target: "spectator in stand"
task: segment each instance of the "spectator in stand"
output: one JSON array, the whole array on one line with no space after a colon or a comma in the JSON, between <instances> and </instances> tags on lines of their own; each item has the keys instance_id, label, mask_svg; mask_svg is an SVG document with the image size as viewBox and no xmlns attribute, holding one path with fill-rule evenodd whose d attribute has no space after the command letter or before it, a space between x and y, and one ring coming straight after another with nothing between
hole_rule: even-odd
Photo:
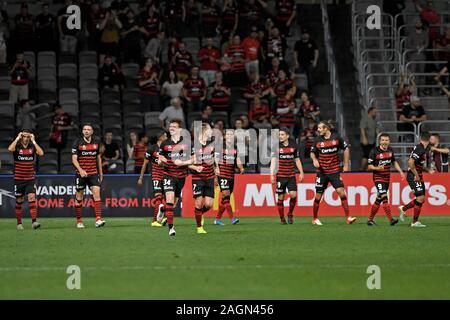
<instances>
[{"instance_id":1,"label":"spectator in stand","mask_svg":"<svg viewBox=\"0 0 450 320\"><path fill-rule=\"evenodd\" d=\"M284 67L285 63L281 63L279 59L275 56L272 60L271 64L266 74L266 85L269 87L273 87L278 81L278 74L281 69L285 70L286 73L288 69Z\"/></svg>"},{"instance_id":2,"label":"spectator in stand","mask_svg":"<svg viewBox=\"0 0 450 320\"><path fill-rule=\"evenodd\" d=\"M228 41L232 37L233 37L237 30L239 22L239 14L237 5L235 0L224 0L223 5L221 16L221 45Z\"/></svg>"},{"instance_id":3,"label":"spectator in stand","mask_svg":"<svg viewBox=\"0 0 450 320\"><path fill-rule=\"evenodd\" d=\"M302 117L303 117L309 122L313 122L318 124L320 121L320 110L318 105L311 101L310 96L307 91L303 91L300 96L301 100L300 110L301 112Z\"/></svg>"},{"instance_id":4,"label":"spectator in stand","mask_svg":"<svg viewBox=\"0 0 450 320\"><path fill-rule=\"evenodd\" d=\"M184 0L167 0L165 7L165 13L164 13L166 24L166 32L169 37L181 36L181 31L183 27L183 23L180 22L185 21L186 10Z\"/></svg>"},{"instance_id":5,"label":"spectator in stand","mask_svg":"<svg viewBox=\"0 0 450 320\"><path fill-rule=\"evenodd\" d=\"M200 13L198 5L197 0L186 0L185 5L185 13L184 26L181 31L182 31L181 35L184 39L184 37L200 37L199 25L201 13Z\"/></svg>"},{"instance_id":6,"label":"spectator in stand","mask_svg":"<svg viewBox=\"0 0 450 320\"><path fill-rule=\"evenodd\" d=\"M184 85L178 78L176 73L172 70L170 70L168 74L168 80L163 83L161 93L162 98L164 102L164 106L167 106L170 102L170 100L176 97L180 97L182 94L182 89Z\"/></svg>"},{"instance_id":7,"label":"spectator in stand","mask_svg":"<svg viewBox=\"0 0 450 320\"><path fill-rule=\"evenodd\" d=\"M24 55L22 51L18 51L16 55L16 60L9 73L11 77L11 84L9 100L15 103L22 100L28 100L29 92L28 84L31 70L31 66L29 62L24 59Z\"/></svg>"},{"instance_id":8,"label":"spectator in stand","mask_svg":"<svg viewBox=\"0 0 450 320\"><path fill-rule=\"evenodd\" d=\"M208 105L203 108L201 116L201 121L204 122L211 124L212 124L212 122L211 117L213 113L213 110L211 106Z\"/></svg>"},{"instance_id":9,"label":"spectator in stand","mask_svg":"<svg viewBox=\"0 0 450 320\"><path fill-rule=\"evenodd\" d=\"M15 46L17 50L29 51L34 50L34 36L33 23L34 17L30 14L28 10L28 6L26 2L23 2L20 7L20 13L16 15L14 20L15 26L14 38L15 42Z\"/></svg>"},{"instance_id":10,"label":"spectator in stand","mask_svg":"<svg viewBox=\"0 0 450 320\"><path fill-rule=\"evenodd\" d=\"M140 99L141 97L141 104L142 112L156 111L160 111L159 88L159 83L160 79L159 72L158 68L154 65L152 59L147 59L146 63L144 67L139 73L138 79L138 84L140 88L141 92Z\"/></svg>"},{"instance_id":11,"label":"spectator in stand","mask_svg":"<svg viewBox=\"0 0 450 320\"><path fill-rule=\"evenodd\" d=\"M67 8L73 4L73 0L66 0L65 6L58 11L58 28L60 40L60 51L64 53L76 54L78 38L80 31L77 29L70 29L67 27L68 23L67 22L70 16L67 12Z\"/></svg>"},{"instance_id":12,"label":"spectator in stand","mask_svg":"<svg viewBox=\"0 0 450 320\"><path fill-rule=\"evenodd\" d=\"M133 154L133 158L135 161L135 166L134 173L136 174L140 174L143 164L145 158L145 154L147 150L149 140L148 136L144 133L140 133L138 136L138 141L134 147Z\"/></svg>"},{"instance_id":13,"label":"spectator in stand","mask_svg":"<svg viewBox=\"0 0 450 320\"><path fill-rule=\"evenodd\" d=\"M161 123L161 127L165 130L168 130L170 122L174 119L178 119L182 120L183 124L185 123L184 118L185 120L184 113L184 112L182 108L182 102L180 98L176 97L171 99L171 105L165 108L161 114L160 113L159 119Z\"/></svg>"},{"instance_id":14,"label":"spectator in stand","mask_svg":"<svg viewBox=\"0 0 450 320\"><path fill-rule=\"evenodd\" d=\"M61 105L57 104L54 109L54 115L52 120L52 124L50 132L49 145L50 149L51 148L57 149L58 153L58 170L60 170L61 162L60 155L61 157L61 150L65 149L67 146L68 132L74 128L73 122L69 114L65 112Z\"/></svg>"},{"instance_id":15,"label":"spectator in stand","mask_svg":"<svg viewBox=\"0 0 450 320\"><path fill-rule=\"evenodd\" d=\"M290 30L296 16L296 12L297 8L296 4L294 0L276 0L275 5L276 12L275 21L277 27L282 35L285 37L289 36Z\"/></svg>"},{"instance_id":16,"label":"spectator in stand","mask_svg":"<svg viewBox=\"0 0 450 320\"><path fill-rule=\"evenodd\" d=\"M146 12L142 15L141 20L141 24L140 31L143 35L144 41L146 44L153 38L157 37L157 35L161 29L162 23L158 13L154 5L149 5Z\"/></svg>"},{"instance_id":17,"label":"spectator in stand","mask_svg":"<svg viewBox=\"0 0 450 320\"><path fill-rule=\"evenodd\" d=\"M269 123L271 116L269 105L268 106L267 102L262 102L260 98L258 96L254 96L252 104L251 102L250 110L248 114L248 118L253 127L258 124L264 124Z\"/></svg>"},{"instance_id":18,"label":"spectator in stand","mask_svg":"<svg viewBox=\"0 0 450 320\"><path fill-rule=\"evenodd\" d=\"M106 10L96 1L91 4L89 11L87 15L86 23L88 35L88 46L89 50L98 50L100 39L102 32L100 29L100 24L104 19L106 14Z\"/></svg>"},{"instance_id":19,"label":"spectator in stand","mask_svg":"<svg viewBox=\"0 0 450 320\"><path fill-rule=\"evenodd\" d=\"M165 32L163 31L159 31L161 32L158 32L157 36L151 39L148 43L145 49L144 56L146 58L151 58L159 64L161 64L162 60L162 48L168 40L165 37Z\"/></svg>"},{"instance_id":20,"label":"spectator in stand","mask_svg":"<svg viewBox=\"0 0 450 320\"><path fill-rule=\"evenodd\" d=\"M217 0L205 0L203 2L201 11L202 31L203 37L208 38L217 36L217 30L219 22L220 8Z\"/></svg>"},{"instance_id":21,"label":"spectator in stand","mask_svg":"<svg viewBox=\"0 0 450 320\"><path fill-rule=\"evenodd\" d=\"M408 59L410 61L423 61L427 60L424 50L429 47L429 38L427 33L421 20L417 19L415 24L415 28L414 32L409 32L406 41L406 49L413 49L417 50L409 54ZM412 73L424 73L425 69L425 65L420 63L418 63L413 65Z\"/></svg>"},{"instance_id":22,"label":"spectator in stand","mask_svg":"<svg viewBox=\"0 0 450 320\"><path fill-rule=\"evenodd\" d=\"M377 137L380 132L380 128L378 124L377 118L378 110L374 107L370 107L367 111L361 118L359 127L360 129L360 139L363 156L362 155L360 171L366 171L367 169L368 161L370 153L376 144Z\"/></svg>"},{"instance_id":23,"label":"spectator in stand","mask_svg":"<svg viewBox=\"0 0 450 320\"><path fill-rule=\"evenodd\" d=\"M308 89L310 92L314 85L314 71L317 65L319 56L319 51L317 46L315 42L310 39L310 35L308 30L304 30L301 39L295 43L294 53L295 63L295 68L296 72L301 73L305 73L307 77L308 83Z\"/></svg>"},{"instance_id":24,"label":"spectator in stand","mask_svg":"<svg viewBox=\"0 0 450 320\"><path fill-rule=\"evenodd\" d=\"M441 80L441 77L444 75L448 75L448 70L450 70L446 67L440 71L440 72L435 78L435 79L437 83L440 87L443 93L450 99L450 90L445 87Z\"/></svg>"},{"instance_id":25,"label":"spectator in stand","mask_svg":"<svg viewBox=\"0 0 450 320\"><path fill-rule=\"evenodd\" d=\"M252 27L252 30L250 34L242 43L245 53L245 59L246 61L245 66L247 74L250 77L251 72L255 72L259 73L259 60L260 42L258 38L258 30L256 27Z\"/></svg>"},{"instance_id":26,"label":"spectator in stand","mask_svg":"<svg viewBox=\"0 0 450 320\"><path fill-rule=\"evenodd\" d=\"M35 25L37 46L38 51L55 51L56 35L56 17L49 12L49 3L42 3L42 12L36 17L35 21Z\"/></svg>"},{"instance_id":27,"label":"spectator in stand","mask_svg":"<svg viewBox=\"0 0 450 320\"><path fill-rule=\"evenodd\" d=\"M293 82L288 76L287 72L285 70L281 69L280 69L278 73L278 81L274 84L273 89L273 94L275 95L277 102L277 104L284 105L286 101L282 101L287 98L286 97L289 93L289 97L291 98L295 97L296 92L296 88Z\"/></svg>"},{"instance_id":28,"label":"spectator in stand","mask_svg":"<svg viewBox=\"0 0 450 320\"><path fill-rule=\"evenodd\" d=\"M172 65L177 74L178 78L183 82L188 78L189 74L189 70L192 66L193 62L192 54L188 51L186 50L186 46L184 42L180 42L178 46L178 49L174 55L172 59Z\"/></svg>"},{"instance_id":29,"label":"spectator in stand","mask_svg":"<svg viewBox=\"0 0 450 320\"><path fill-rule=\"evenodd\" d=\"M117 64L113 62L113 56L107 55L104 62L103 66L99 68L98 80L99 84L99 88L102 89L106 87L117 90L121 89L123 86L125 81L124 76L120 68Z\"/></svg>"},{"instance_id":30,"label":"spectator in stand","mask_svg":"<svg viewBox=\"0 0 450 320\"><path fill-rule=\"evenodd\" d=\"M450 25L449 23L446 27L444 35L435 40L435 48L438 49L445 50L443 51L439 51L438 54L438 60L442 61L446 61L445 62L441 67L440 65L440 71L444 71L442 72L447 74L450 69Z\"/></svg>"},{"instance_id":31,"label":"spectator in stand","mask_svg":"<svg viewBox=\"0 0 450 320\"><path fill-rule=\"evenodd\" d=\"M126 147L128 159L133 159L134 150L134 146L137 144L138 140L138 136L136 132L130 132L129 134L128 141Z\"/></svg>"},{"instance_id":32,"label":"spectator in stand","mask_svg":"<svg viewBox=\"0 0 450 320\"><path fill-rule=\"evenodd\" d=\"M103 173L114 173L114 171L117 167L116 161L120 159L121 155L120 153L120 149L117 143L113 141L113 132L109 131L106 131L103 143L101 147L101 155L102 159Z\"/></svg>"},{"instance_id":33,"label":"spectator in stand","mask_svg":"<svg viewBox=\"0 0 450 320\"><path fill-rule=\"evenodd\" d=\"M198 52L198 57L201 65L200 68L200 76L205 82L206 86L209 86L215 79L216 74L219 69L219 65L221 56L221 53L219 49L213 45L213 38L206 38L206 46L202 47Z\"/></svg>"},{"instance_id":34,"label":"spectator in stand","mask_svg":"<svg viewBox=\"0 0 450 320\"><path fill-rule=\"evenodd\" d=\"M410 99L412 95L416 92L416 86L415 82L413 78L411 78L411 86L405 81L406 79L406 75L401 73L400 77L400 81L399 86L397 89L395 97L396 98L397 118L399 120L403 110L405 107L410 105Z\"/></svg>"},{"instance_id":35,"label":"spectator in stand","mask_svg":"<svg viewBox=\"0 0 450 320\"><path fill-rule=\"evenodd\" d=\"M258 72L253 72L250 77L251 81L251 83L246 87L246 91L244 93L244 98L248 100L249 105L254 101L252 100L256 97L261 98L269 97L272 93L273 95L273 91L271 87L267 87L265 83L264 82L260 80L260 77Z\"/></svg>"},{"instance_id":36,"label":"spectator in stand","mask_svg":"<svg viewBox=\"0 0 450 320\"><path fill-rule=\"evenodd\" d=\"M444 146L440 144L440 135L436 133L432 133L430 137L430 150L427 159L429 164L427 167L431 168L438 172L449 172L449 162L448 160L450 151L449 148Z\"/></svg>"},{"instance_id":37,"label":"spectator in stand","mask_svg":"<svg viewBox=\"0 0 450 320\"><path fill-rule=\"evenodd\" d=\"M118 18L123 18L127 13L130 8L130 6L128 2L124 0L113 0L110 7L115 10L116 10L117 14L120 17Z\"/></svg>"},{"instance_id":38,"label":"spectator in stand","mask_svg":"<svg viewBox=\"0 0 450 320\"><path fill-rule=\"evenodd\" d=\"M141 33L139 30L139 21L136 19L134 11L132 9L128 9L125 17L122 22L121 38L122 50L124 54L124 62L127 63L132 62L136 63L140 63L141 59Z\"/></svg>"},{"instance_id":39,"label":"spectator in stand","mask_svg":"<svg viewBox=\"0 0 450 320\"><path fill-rule=\"evenodd\" d=\"M308 123L308 127L305 128L301 134L300 139L300 141L304 142L304 157L307 159L311 158L310 157L311 147L312 147L317 136L317 123L314 121L310 120Z\"/></svg>"},{"instance_id":40,"label":"spectator in stand","mask_svg":"<svg viewBox=\"0 0 450 320\"><path fill-rule=\"evenodd\" d=\"M246 36L248 35L250 30L251 30L251 26L256 26L260 27L263 15L263 11L267 8L267 2L260 0L242 0L244 1L239 1L240 5L239 6L239 34Z\"/></svg>"},{"instance_id":41,"label":"spectator in stand","mask_svg":"<svg viewBox=\"0 0 450 320\"><path fill-rule=\"evenodd\" d=\"M221 120L216 120L214 123L213 129L218 130L218 131L223 132L223 131L225 128L225 123Z\"/></svg>"},{"instance_id":42,"label":"spectator in stand","mask_svg":"<svg viewBox=\"0 0 450 320\"><path fill-rule=\"evenodd\" d=\"M296 117L299 111L299 109L296 105L294 97L295 95L295 87L293 87L282 97L278 97L277 100L276 108L274 117L272 117L272 125L279 127L286 127L290 130L291 136L294 132L296 121Z\"/></svg>"},{"instance_id":43,"label":"spectator in stand","mask_svg":"<svg viewBox=\"0 0 450 320\"><path fill-rule=\"evenodd\" d=\"M420 98L416 96L411 96L411 105L405 105L399 120L405 122L401 126L401 131L410 132L415 132L414 126L411 124L413 123L417 126L419 123L427 120L427 116L423 107L421 103Z\"/></svg>"},{"instance_id":44,"label":"spectator in stand","mask_svg":"<svg viewBox=\"0 0 450 320\"><path fill-rule=\"evenodd\" d=\"M209 104L214 110L219 111L225 111L229 112L230 103L231 95L231 91L226 85L223 80L223 76L222 72L217 72L215 77L215 81L211 83L208 89Z\"/></svg>"},{"instance_id":45,"label":"spectator in stand","mask_svg":"<svg viewBox=\"0 0 450 320\"><path fill-rule=\"evenodd\" d=\"M424 7L421 6L418 0L413 0L417 11L419 12L419 16L427 27L429 27L429 39L430 43L433 43L435 39L439 36L439 30L437 26L432 26L440 23L439 15L434 8L433 0L426 0L426 6Z\"/></svg>"},{"instance_id":46,"label":"spectator in stand","mask_svg":"<svg viewBox=\"0 0 450 320\"><path fill-rule=\"evenodd\" d=\"M284 37L282 37L278 29L279 28L273 28L269 27L267 39L266 38L264 49L264 55L266 59L266 66L270 65L274 57L278 58L280 61L284 61L285 54L287 47L286 41Z\"/></svg>"},{"instance_id":47,"label":"spectator in stand","mask_svg":"<svg viewBox=\"0 0 450 320\"><path fill-rule=\"evenodd\" d=\"M184 86L182 92L183 92L183 96L186 102L186 106L187 110L185 110L189 113L193 111L201 111L207 95L207 92L204 80L199 77L199 68L195 65L191 70L191 74L189 78L184 81Z\"/></svg>"},{"instance_id":48,"label":"spectator in stand","mask_svg":"<svg viewBox=\"0 0 450 320\"><path fill-rule=\"evenodd\" d=\"M111 8L107 10L105 17L100 24L100 29L102 32L100 39L99 54L100 52L99 59L100 65L103 65L105 55L110 55L116 58L119 56L119 49L120 29L122 29L122 24L117 15L117 11Z\"/></svg>"},{"instance_id":49,"label":"spectator in stand","mask_svg":"<svg viewBox=\"0 0 450 320\"><path fill-rule=\"evenodd\" d=\"M235 35L232 42L225 51L224 56L227 61L225 65L228 70L228 76L227 83L229 87L243 87L247 83L248 79L245 69L245 51L241 43L241 39L239 35Z\"/></svg>"}]
</instances>

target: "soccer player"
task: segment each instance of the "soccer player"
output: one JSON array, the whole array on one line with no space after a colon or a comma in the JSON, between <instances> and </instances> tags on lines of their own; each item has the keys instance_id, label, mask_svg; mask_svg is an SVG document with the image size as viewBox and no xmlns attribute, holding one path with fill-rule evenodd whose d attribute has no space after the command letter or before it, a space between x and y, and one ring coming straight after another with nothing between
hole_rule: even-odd
<instances>
[{"instance_id":1,"label":"soccer player","mask_svg":"<svg viewBox=\"0 0 450 320\"><path fill-rule=\"evenodd\" d=\"M239 168L241 174L245 172L242 162L238 156L237 148L235 144L235 139L234 130L230 129L225 131L225 135L224 148L216 151L216 174L222 197L218 212L213 224L218 225L224 225L221 219L223 214L226 210L233 225L237 224L239 220L234 214L230 202L230 198L234 188L234 184L235 166Z\"/></svg>"},{"instance_id":2,"label":"soccer player","mask_svg":"<svg viewBox=\"0 0 450 320\"><path fill-rule=\"evenodd\" d=\"M377 197L371 209L370 217L367 222L367 225L372 226L376 225L374 221L374 218L378 211L381 204L383 205L383 209L390 222L391 227L398 223L398 219L392 217L391 209L388 202L388 193L390 181L390 173L391 165L393 165L400 174L402 180L405 180L405 176L398 162L396 161L394 152L390 145L390 136L386 133L382 133L379 138L379 146L372 149L369 155L368 162L368 169L373 171L373 180L377 190Z\"/></svg>"},{"instance_id":3,"label":"soccer player","mask_svg":"<svg viewBox=\"0 0 450 320\"><path fill-rule=\"evenodd\" d=\"M37 230L40 226L40 224L37 220L37 207L36 198L35 175L35 163L36 155L41 156L45 155L42 149L36 142L34 134L32 134L30 130L22 130L8 148L9 152L13 153L14 159L14 187L16 200L15 211L17 222L17 230L23 230L24 228L22 222L22 205L26 195L28 199L30 215L32 220L32 228Z\"/></svg>"},{"instance_id":4,"label":"soccer player","mask_svg":"<svg viewBox=\"0 0 450 320\"><path fill-rule=\"evenodd\" d=\"M159 152L160 147L163 142L167 140L167 135L165 131L161 130L156 136L157 140L155 144L150 145L146 152L144 161L143 165L141 169L140 176L138 180L138 185L142 187L144 175L148 164L150 161L152 165L151 171L151 175L153 186L153 197L152 201L153 211L153 219L151 225L153 227L163 227L165 217L161 224L157 220L157 216L158 212L162 211L164 207L163 200L162 189L163 175L164 171L163 167L158 164Z\"/></svg>"},{"instance_id":5,"label":"soccer player","mask_svg":"<svg viewBox=\"0 0 450 320\"><path fill-rule=\"evenodd\" d=\"M324 192L330 182L336 191L341 200L342 206L344 210L347 224L351 224L356 221L356 218L350 216L348 204L343 182L340 176L340 166L339 151L343 149L344 157L344 163L343 172L349 171L349 166L350 152L347 143L336 133L332 131L333 127L330 121L321 121L318 126L318 130L319 136L316 138L312 147L310 156L313 161L313 165L317 169L316 186L316 193L313 210L314 217L312 223L314 225L321 226L322 224L318 218L318 213L321 200Z\"/></svg>"},{"instance_id":6,"label":"soccer player","mask_svg":"<svg viewBox=\"0 0 450 320\"><path fill-rule=\"evenodd\" d=\"M159 211L157 217L157 222L162 223L165 213L169 230L169 236L175 236L176 232L174 225L173 211L179 199L185 183L185 179L187 175L187 165L180 163L182 159L188 158L189 146L189 142L184 140L181 135L182 125L182 121L178 119L172 119L169 124L169 128L170 138L160 144L158 164L160 165L164 165L163 184L163 190L166 202L164 210Z\"/></svg>"},{"instance_id":7,"label":"soccer player","mask_svg":"<svg viewBox=\"0 0 450 320\"><path fill-rule=\"evenodd\" d=\"M284 127L279 130L279 145L278 152L272 152L271 169L271 183L276 185L276 192L278 196L277 204L281 225L293 224L293 212L296 205L297 191L297 184L295 172L295 168L297 168L299 172L299 183L303 182L304 175L303 168L299 156L299 149L295 142L289 139L289 128ZM288 216L288 222L286 222L284 214L284 198L287 189L290 198Z\"/></svg>"},{"instance_id":8,"label":"soccer player","mask_svg":"<svg viewBox=\"0 0 450 320\"><path fill-rule=\"evenodd\" d=\"M407 181L416 198L404 206L399 206L400 220L405 222L406 212L408 210L414 208L414 213L413 220L410 227L427 227L419 221L422 206L425 200L425 186L423 178L423 171L427 171L434 174L433 170L425 167L426 160L426 156L429 151L430 134L427 132L423 132L420 137L420 143L415 146L408 160L408 166Z\"/></svg>"},{"instance_id":9,"label":"soccer player","mask_svg":"<svg viewBox=\"0 0 450 320\"><path fill-rule=\"evenodd\" d=\"M77 222L76 227L82 229L85 227L82 221L82 204L86 187L90 188L93 195L94 206L96 219L95 226L97 228L103 227L106 222L102 219L101 212L101 208L102 204L100 194L100 189L103 177L100 149L101 141L99 137L94 137L94 130L92 124L84 124L82 128L82 137L75 140L72 149L72 162L76 170L76 185L75 210Z\"/></svg>"}]
</instances>

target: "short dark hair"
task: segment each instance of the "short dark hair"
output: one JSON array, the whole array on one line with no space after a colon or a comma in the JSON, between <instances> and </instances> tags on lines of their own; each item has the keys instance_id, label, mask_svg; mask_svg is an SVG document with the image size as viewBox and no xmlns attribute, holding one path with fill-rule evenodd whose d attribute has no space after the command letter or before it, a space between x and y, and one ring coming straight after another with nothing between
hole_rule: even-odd
<instances>
[{"instance_id":1,"label":"short dark hair","mask_svg":"<svg viewBox=\"0 0 450 320\"><path fill-rule=\"evenodd\" d=\"M278 130L281 132L284 132L288 135L290 135L290 132L288 128L286 127L282 127Z\"/></svg>"},{"instance_id":2,"label":"short dark hair","mask_svg":"<svg viewBox=\"0 0 450 320\"><path fill-rule=\"evenodd\" d=\"M390 139L390 135L387 133L381 133L379 137L381 140L382 137L386 137Z\"/></svg>"},{"instance_id":3,"label":"short dark hair","mask_svg":"<svg viewBox=\"0 0 450 320\"><path fill-rule=\"evenodd\" d=\"M431 137L432 136L439 138L438 139L440 138L440 134L438 133L433 133L429 136Z\"/></svg>"},{"instance_id":4,"label":"short dark hair","mask_svg":"<svg viewBox=\"0 0 450 320\"><path fill-rule=\"evenodd\" d=\"M178 124L180 128L182 127L183 123L184 122L180 119L172 119L169 123L169 124L176 123Z\"/></svg>"},{"instance_id":5,"label":"short dark hair","mask_svg":"<svg viewBox=\"0 0 450 320\"><path fill-rule=\"evenodd\" d=\"M367 111L367 113L370 113L371 112L375 109L377 108L373 106L371 107L369 107Z\"/></svg>"},{"instance_id":6,"label":"short dark hair","mask_svg":"<svg viewBox=\"0 0 450 320\"><path fill-rule=\"evenodd\" d=\"M139 141L146 137L148 135L144 132L140 132L138 135L138 139Z\"/></svg>"},{"instance_id":7,"label":"short dark hair","mask_svg":"<svg viewBox=\"0 0 450 320\"><path fill-rule=\"evenodd\" d=\"M427 142L428 140L429 142L430 137L430 133L428 132L422 132L420 136L420 140L423 141Z\"/></svg>"},{"instance_id":8,"label":"short dark hair","mask_svg":"<svg viewBox=\"0 0 450 320\"><path fill-rule=\"evenodd\" d=\"M92 124L90 123L84 123L81 128L83 129L86 125L87 126L91 127L92 130L94 130L94 128Z\"/></svg>"},{"instance_id":9,"label":"short dark hair","mask_svg":"<svg viewBox=\"0 0 450 320\"><path fill-rule=\"evenodd\" d=\"M113 131L109 130L106 130L104 134L105 134L105 135L109 133L113 134Z\"/></svg>"},{"instance_id":10,"label":"short dark hair","mask_svg":"<svg viewBox=\"0 0 450 320\"><path fill-rule=\"evenodd\" d=\"M22 130L21 131L21 132L26 133L32 134L34 132L30 129L26 128Z\"/></svg>"},{"instance_id":11,"label":"short dark hair","mask_svg":"<svg viewBox=\"0 0 450 320\"><path fill-rule=\"evenodd\" d=\"M323 120L318 124L321 124L327 127L330 131L334 129L334 124L333 126L332 120Z\"/></svg>"},{"instance_id":12,"label":"short dark hair","mask_svg":"<svg viewBox=\"0 0 450 320\"><path fill-rule=\"evenodd\" d=\"M27 103L30 101L27 99L21 99L19 102L19 106L22 107Z\"/></svg>"}]
</instances>

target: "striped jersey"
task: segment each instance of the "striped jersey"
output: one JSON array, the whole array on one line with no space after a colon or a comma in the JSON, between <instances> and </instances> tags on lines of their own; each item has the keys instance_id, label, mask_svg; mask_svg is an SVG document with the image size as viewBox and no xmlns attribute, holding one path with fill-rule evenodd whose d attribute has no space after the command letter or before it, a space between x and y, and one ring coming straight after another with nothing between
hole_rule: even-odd
<instances>
[{"instance_id":1,"label":"striped jersey","mask_svg":"<svg viewBox=\"0 0 450 320\"><path fill-rule=\"evenodd\" d=\"M205 82L202 78L195 78L191 77L187 79L186 79L184 83L184 88L186 92L187 97L194 99L199 99L203 97L206 89Z\"/></svg>"},{"instance_id":2,"label":"striped jersey","mask_svg":"<svg viewBox=\"0 0 450 320\"><path fill-rule=\"evenodd\" d=\"M425 148L423 144L421 143L417 145L416 145L410 155L410 159L414 160L415 167L421 179L423 179L423 169L426 163L427 159L427 154L429 151L429 147ZM407 170L410 171L410 169Z\"/></svg>"},{"instance_id":3,"label":"striped jersey","mask_svg":"<svg viewBox=\"0 0 450 320\"><path fill-rule=\"evenodd\" d=\"M244 72L245 70L245 50L243 46L241 45L230 45L226 50L224 56L225 54L225 57L231 58L231 72Z\"/></svg>"},{"instance_id":4,"label":"striped jersey","mask_svg":"<svg viewBox=\"0 0 450 320\"><path fill-rule=\"evenodd\" d=\"M327 174L331 174L340 172L340 166L339 151L347 149L348 145L337 133L332 133L329 139L324 138L326 137L320 136L315 139L314 143L310 151L315 154L318 159L320 166L317 170L317 172L321 172Z\"/></svg>"},{"instance_id":5,"label":"striped jersey","mask_svg":"<svg viewBox=\"0 0 450 320\"><path fill-rule=\"evenodd\" d=\"M138 167L142 167L145 157L147 149L147 146L143 144L139 143L136 143L133 149L133 155L135 159L135 166Z\"/></svg>"},{"instance_id":6,"label":"striped jersey","mask_svg":"<svg viewBox=\"0 0 450 320\"><path fill-rule=\"evenodd\" d=\"M198 172L194 170L192 172L192 180L207 180L215 178L214 162L215 164L215 150L214 141L209 141L204 145L200 145L192 147L192 155L195 155L196 159L195 165L204 167L203 168L202 172Z\"/></svg>"},{"instance_id":7,"label":"striped jersey","mask_svg":"<svg viewBox=\"0 0 450 320\"><path fill-rule=\"evenodd\" d=\"M370 154L368 159L368 163L374 166L378 166L383 165L384 167L383 171L379 171L373 170L373 181L375 182L390 183L390 170L395 161L395 157L393 149L390 147L386 150L381 149L378 145L378 147L373 148Z\"/></svg>"},{"instance_id":8,"label":"striped jersey","mask_svg":"<svg viewBox=\"0 0 450 320\"><path fill-rule=\"evenodd\" d=\"M175 142L171 138L161 143L159 150L159 154L167 159L167 163L164 167L164 174L176 178L185 178L187 175L187 166L178 166L174 164L174 161L178 159L183 160L189 159L190 155L190 145L182 139L184 138L180 136L180 140Z\"/></svg>"},{"instance_id":9,"label":"striped jersey","mask_svg":"<svg viewBox=\"0 0 450 320\"><path fill-rule=\"evenodd\" d=\"M296 143L292 140L288 140L288 144L286 145L280 142L278 148L278 150L272 153L272 157L278 159L278 169L276 175L278 177L295 177L295 172L296 164L295 166L296 159L299 159L299 149Z\"/></svg>"},{"instance_id":10,"label":"striped jersey","mask_svg":"<svg viewBox=\"0 0 450 320\"><path fill-rule=\"evenodd\" d=\"M146 152L145 154L145 158L150 161L151 165L151 174L152 180L162 180L163 178L163 174L164 172L163 167L158 164L159 151L159 147L157 144L153 144L148 147Z\"/></svg>"},{"instance_id":11,"label":"striped jersey","mask_svg":"<svg viewBox=\"0 0 450 320\"><path fill-rule=\"evenodd\" d=\"M75 141L72 148L72 155L77 155L78 162L80 166L89 176L99 174L98 167L97 157L100 153L100 147L101 143L100 139L96 137L92 137L90 142L87 142L84 138L80 138ZM78 169L75 174L79 175Z\"/></svg>"},{"instance_id":12,"label":"striped jersey","mask_svg":"<svg viewBox=\"0 0 450 320\"><path fill-rule=\"evenodd\" d=\"M220 177L229 179L233 179L235 172L235 168L237 164L238 151L236 145L228 146L227 147L226 142L224 142L224 149L220 150L217 150L216 155L219 165Z\"/></svg>"},{"instance_id":13,"label":"striped jersey","mask_svg":"<svg viewBox=\"0 0 450 320\"><path fill-rule=\"evenodd\" d=\"M18 143L15 150L13 154L14 158L14 180L23 180L27 181L35 179L35 168L36 150L33 144L29 143L27 146L23 146L22 143Z\"/></svg>"}]
</instances>

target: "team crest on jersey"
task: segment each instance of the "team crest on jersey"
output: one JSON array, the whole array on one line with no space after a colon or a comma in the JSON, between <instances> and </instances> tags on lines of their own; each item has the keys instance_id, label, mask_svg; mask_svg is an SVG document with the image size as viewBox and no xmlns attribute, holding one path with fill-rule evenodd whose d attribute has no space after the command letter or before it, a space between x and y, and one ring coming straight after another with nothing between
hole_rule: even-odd
<instances>
[{"instance_id":1,"label":"team crest on jersey","mask_svg":"<svg viewBox=\"0 0 450 320\"><path fill-rule=\"evenodd\" d=\"M337 141L335 140L333 140L332 143L333 146L337 145Z\"/></svg>"},{"instance_id":2,"label":"team crest on jersey","mask_svg":"<svg viewBox=\"0 0 450 320\"><path fill-rule=\"evenodd\" d=\"M82 149L85 150L87 149L87 146L86 145L82 145Z\"/></svg>"},{"instance_id":3,"label":"team crest on jersey","mask_svg":"<svg viewBox=\"0 0 450 320\"><path fill-rule=\"evenodd\" d=\"M323 147L325 147L325 143L323 142L321 142L320 146Z\"/></svg>"},{"instance_id":4,"label":"team crest on jersey","mask_svg":"<svg viewBox=\"0 0 450 320\"><path fill-rule=\"evenodd\" d=\"M384 158L383 154L380 154L380 159L383 159Z\"/></svg>"}]
</instances>

